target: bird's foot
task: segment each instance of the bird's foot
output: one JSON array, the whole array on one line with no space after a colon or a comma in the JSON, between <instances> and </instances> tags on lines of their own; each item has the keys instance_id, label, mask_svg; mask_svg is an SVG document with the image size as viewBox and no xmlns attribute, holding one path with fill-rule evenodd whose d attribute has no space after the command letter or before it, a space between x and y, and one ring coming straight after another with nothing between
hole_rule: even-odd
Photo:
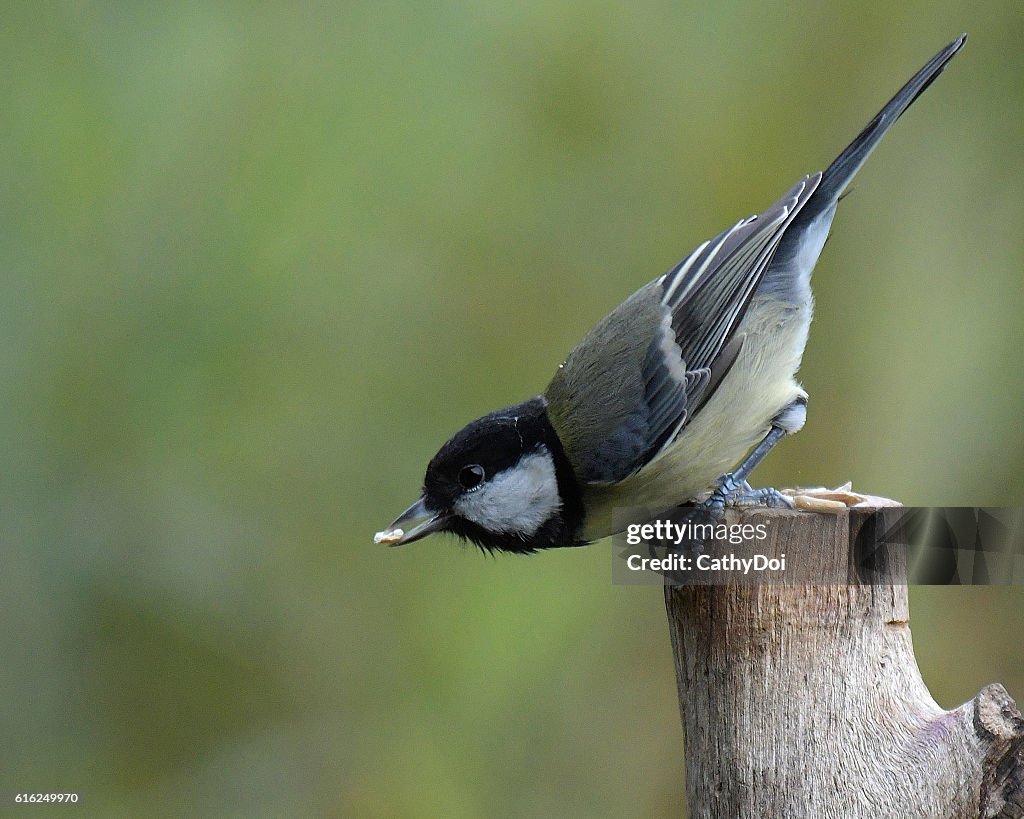
<instances>
[{"instance_id":1,"label":"bird's foot","mask_svg":"<svg viewBox=\"0 0 1024 819\"><path fill-rule=\"evenodd\" d=\"M698 505L715 520L721 519L726 507L745 508L760 506L778 508L794 508L793 501L777 489L771 488L753 489L747 481L737 479L733 473L728 473L720 478L716 487L709 497Z\"/></svg>"}]
</instances>

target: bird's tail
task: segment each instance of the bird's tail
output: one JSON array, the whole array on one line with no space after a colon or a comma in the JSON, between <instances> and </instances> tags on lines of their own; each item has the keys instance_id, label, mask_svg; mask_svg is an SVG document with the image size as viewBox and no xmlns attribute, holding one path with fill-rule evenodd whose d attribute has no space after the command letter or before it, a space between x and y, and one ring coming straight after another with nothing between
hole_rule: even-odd
<instances>
[{"instance_id":1,"label":"bird's tail","mask_svg":"<svg viewBox=\"0 0 1024 819\"><path fill-rule=\"evenodd\" d=\"M817 202L808 202L807 213L812 214L836 201L881 139L903 113L938 76L967 40L966 32L941 50L906 83L824 172L820 183L812 198Z\"/></svg>"}]
</instances>

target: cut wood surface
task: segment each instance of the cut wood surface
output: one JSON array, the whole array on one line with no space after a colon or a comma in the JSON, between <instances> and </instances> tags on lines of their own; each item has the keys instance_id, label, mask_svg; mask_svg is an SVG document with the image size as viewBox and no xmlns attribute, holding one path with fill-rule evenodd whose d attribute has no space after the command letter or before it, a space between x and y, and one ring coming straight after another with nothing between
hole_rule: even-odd
<instances>
[{"instance_id":1,"label":"cut wood surface","mask_svg":"<svg viewBox=\"0 0 1024 819\"><path fill-rule=\"evenodd\" d=\"M949 712L937 706L920 675L910 638L905 555L898 547L878 555L868 578L854 546L876 522L871 508L853 508L835 515L770 509L728 510L726 523L767 523L768 536L755 550L774 558L785 552L787 567L822 565L824 577L847 577L846 583L756 584L744 579L717 585L665 587L685 738L686 786L689 816L763 819L775 817L930 817L1024 817L1024 717L1000 684L987 685L971 700ZM1007 651L1021 651L1021 635L1007 635ZM708 550L738 551L736 546L708 544Z\"/></svg>"}]
</instances>

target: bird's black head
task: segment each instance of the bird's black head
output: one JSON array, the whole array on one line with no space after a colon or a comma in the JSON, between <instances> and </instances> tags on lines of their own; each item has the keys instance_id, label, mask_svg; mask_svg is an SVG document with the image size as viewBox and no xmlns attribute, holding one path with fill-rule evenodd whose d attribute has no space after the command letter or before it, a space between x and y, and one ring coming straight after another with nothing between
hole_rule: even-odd
<instances>
[{"instance_id":1,"label":"bird's black head","mask_svg":"<svg viewBox=\"0 0 1024 819\"><path fill-rule=\"evenodd\" d=\"M538 397L516 406L492 413L469 423L444 445L428 464L422 497L378 539L397 545L408 543L437 531L447 531L472 541L484 549L528 553L538 549L579 544L578 534L583 514L579 491L572 470L546 414L544 398ZM396 528L423 517L428 520L399 536Z\"/></svg>"}]
</instances>

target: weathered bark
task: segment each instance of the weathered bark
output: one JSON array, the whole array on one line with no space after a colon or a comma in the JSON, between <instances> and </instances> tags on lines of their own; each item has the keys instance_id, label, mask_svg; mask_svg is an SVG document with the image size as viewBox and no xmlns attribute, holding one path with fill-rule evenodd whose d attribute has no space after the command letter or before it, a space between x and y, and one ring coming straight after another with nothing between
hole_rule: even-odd
<instances>
[{"instance_id":1,"label":"weathered bark","mask_svg":"<svg viewBox=\"0 0 1024 819\"><path fill-rule=\"evenodd\" d=\"M848 585L758 585L749 582L665 588L685 736L687 799L690 817L742 818L819 817L1024 817L1024 717L1001 685L988 685L973 699L949 712L936 705L920 676L910 638L905 557L896 548L876 563L871 584L863 584L852 547L871 512L856 508L837 515L771 510L728 511L727 523L768 523L769 536L756 550L771 557L786 553L787 566L830 565Z\"/></svg>"}]
</instances>

